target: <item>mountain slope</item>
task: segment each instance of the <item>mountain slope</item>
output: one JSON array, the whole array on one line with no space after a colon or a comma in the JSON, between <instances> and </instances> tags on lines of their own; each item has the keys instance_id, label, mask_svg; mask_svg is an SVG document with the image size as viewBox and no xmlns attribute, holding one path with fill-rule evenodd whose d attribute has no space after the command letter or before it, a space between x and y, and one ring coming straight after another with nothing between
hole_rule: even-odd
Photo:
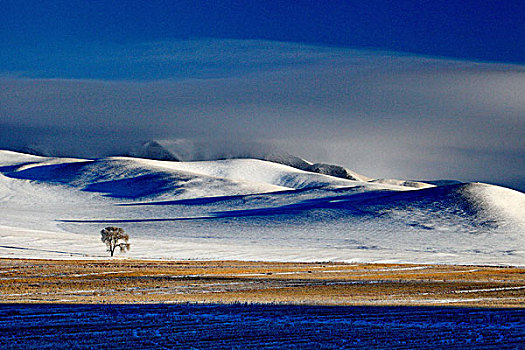
<instances>
[{"instance_id":1,"label":"mountain slope","mask_svg":"<svg viewBox=\"0 0 525 350\"><path fill-rule=\"evenodd\" d=\"M525 194L498 186L476 183L447 185L420 189L376 182L349 180L301 170L280 164L254 159L237 159L195 162L175 162L123 157L104 158L93 160L38 157L0 150L0 256L69 258L105 256L98 232L106 225L117 225L125 228L132 238L131 257L150 258L184 258L215 259L389 261L525 265Z\"/></svg>"},{"instance_id":2,"label":"mountain slope","mask_svg":"<svg viewBox=\"0 0 525 350\"><path fill-rule=\"evenodd\" d=\"M336 177L346 179L360 181L369 181L370 178L340 166L321 163L313 164L303 159L283 152L265 151L264 145L256 148L252 145L244 145L246 150L242 151L231 149L228 153L217 154L212 151L212 146L205 143L198 143L188 140L168 140L164 141L149 141L144 143L137 149L132 151L130 155L155 160L188 161L245 158L258 159L289 166L302 170Z\"/></svg>"}]
</instances>

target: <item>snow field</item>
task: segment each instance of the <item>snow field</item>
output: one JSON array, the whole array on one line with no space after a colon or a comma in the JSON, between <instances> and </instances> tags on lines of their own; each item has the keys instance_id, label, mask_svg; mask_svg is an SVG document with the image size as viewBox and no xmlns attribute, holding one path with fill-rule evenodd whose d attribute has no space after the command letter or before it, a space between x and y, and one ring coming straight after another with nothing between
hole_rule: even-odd
<instances>
[{"instance_id":1,"label":"snow field","mask_svg":"<svg viewBox=\"0 0 525 350\"><path fill-rule=\"evenodd\" d=\"M497 186L476 183L420 188L368 182L352 181L300 170L291 167L262 160L245 159L193 162L177 162L118 157L89 160L38 157L0 150L0 256L61 258L106 257L104 247L99 238L100 229L109 225L122 226L131 236L132 249L126 256L136 258L187 259L222 259L296 261L399 262L469 264L500 264L525 265L525 194Z\"/></svg>"}]
</instances>

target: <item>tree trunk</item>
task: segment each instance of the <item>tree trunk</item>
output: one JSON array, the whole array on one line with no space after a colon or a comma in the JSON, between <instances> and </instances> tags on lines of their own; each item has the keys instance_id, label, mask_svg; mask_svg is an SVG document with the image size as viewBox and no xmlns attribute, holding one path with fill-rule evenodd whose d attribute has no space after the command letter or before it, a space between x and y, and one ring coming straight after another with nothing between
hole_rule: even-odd
<instances>
[{"instance_id":1,"label":"tree trunk","mask_svg":"<svg viewBox=\"0 0 525 350\"><path fill-rule=\"evenodd\" d=\"M110 254L112 258L114 253L114 248L112 249L110 249Z\"/></svg>"}]
</instances>

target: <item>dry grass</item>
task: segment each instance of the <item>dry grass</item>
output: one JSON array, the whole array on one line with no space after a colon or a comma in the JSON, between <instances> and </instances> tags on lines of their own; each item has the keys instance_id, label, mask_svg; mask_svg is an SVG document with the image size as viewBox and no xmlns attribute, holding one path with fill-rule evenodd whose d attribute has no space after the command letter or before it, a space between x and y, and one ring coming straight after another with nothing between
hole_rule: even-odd
<instances>
[{"instance_id":1,"label":"dry grass","mask_svg":"<svg viewBox=\"0 0 525 350\"><path fill-rule=\"evenodd\" d=\"M525 269L500 267L427 265L389 264L295 263L246 262L232 261L151 261L129 260L71 261L0 259L0 297L3 302L18 302L123 303L206 302L229 303L237 302L262 303L296 303L338 305L445 305L487 307L525 307Z\"/></svg>"}]
</instances>

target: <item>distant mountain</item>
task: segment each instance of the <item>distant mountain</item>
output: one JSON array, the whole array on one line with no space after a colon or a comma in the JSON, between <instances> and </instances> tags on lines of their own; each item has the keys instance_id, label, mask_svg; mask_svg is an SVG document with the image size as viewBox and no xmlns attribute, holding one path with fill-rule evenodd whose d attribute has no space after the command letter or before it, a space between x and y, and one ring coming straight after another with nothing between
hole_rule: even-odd
<instances>
[{"instance_id":1,"label":"distant mountain","mask_svg":"<svg viewBox=\"0 0 525 350\"><path fill-rule=\"evenodd\" d=\"M233 159L258 159L289 166L301 170L350 180L368 182L366 181L409 187L422 188L450 184L452 180L426 182L410 180L384 179L376 179L358 173L342 166L323 163L313 163L299 157L261 145L250 143L242 144L234 143L230 145L218 147L210 142L185 139L172 139L170 140L151 140L134 147L130 151L116 154L121 155L155 160L172 161L199 161ZM22 148L19 152L41 156L61 156L60 152L45 146L33 144Z\"/></svg>"},{"instance_id":2,"label":"distant mountain","mask_svg":"<svg viewBox=\"0 0 525 350\"><path fill-rule=\"evenodd\" d=\"M156 141L149 141L144 143L137 149L130 152L130 155L136 157L151 159L159 160L180 161L178 158Z\"/></svg>"},{"instance_id":3,"label":"distant mountain","mask_svg":"<svg viewBox=\"0 0 525 350\"><path fill-rule=\"evenodd\" d=\"M130 152L130 156L159 160L182 161L214 160L223 159L238 159L247 158L264 160L293 167L302 170L315 173L327 175L339 178L360 181L372 181L380 183L386 183L399 186L418 187L416 188L431 187L428 183L424 183L419 181L409 181L389 179L373 179L355 172L342 166L322 163L312 163L303 159L284 152L277 152L273 151L265 152L263 148L256 148L250 151L250 149L245 147L241 147L236 151L233 149L226 154L219 153L215 154L209 151L210 145L200 144L187 140L173 140L169 141L149 141L144 143L138 148Z\"/></svg>"}]
</instances>

